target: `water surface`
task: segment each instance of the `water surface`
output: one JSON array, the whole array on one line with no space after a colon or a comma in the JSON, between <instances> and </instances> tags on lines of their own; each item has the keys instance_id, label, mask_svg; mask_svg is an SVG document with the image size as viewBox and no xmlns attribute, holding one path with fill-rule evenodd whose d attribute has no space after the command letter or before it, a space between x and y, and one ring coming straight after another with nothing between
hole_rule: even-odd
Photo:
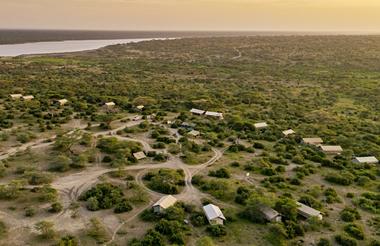
<instances>
[{"instance_id":1,"label":"water surface","mask_svg":"<svg viewBox=\"0 0 380 246\"><path fill-rule=\"evenodd\" d=\"M65 41L43 42L39 42L18 44L14 44L0 45L0 56L5 56L9 57L22 55L43 54L62 53L83 51L88 50L92 50L111 45L122 44L145 41L154 40L154 38L145 38L141 39L123 39L101 40L75 40ZM160 39L159 37L155 39Z\"/></svg>"}]
</instances>

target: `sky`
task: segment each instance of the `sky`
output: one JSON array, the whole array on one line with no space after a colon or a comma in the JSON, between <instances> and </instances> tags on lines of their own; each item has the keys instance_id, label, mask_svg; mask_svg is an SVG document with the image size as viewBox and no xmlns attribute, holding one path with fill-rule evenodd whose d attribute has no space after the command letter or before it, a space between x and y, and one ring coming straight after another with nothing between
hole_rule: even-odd
<instances>
[{"instance_id":1,"label":"sky","mask_svg":"<svg viewBox=\"0 0 380 246\"><path fill-rule=\"evenodd\" d=\"M245 30L254 31L327 31L358 32L375 32L380 33L380 0L0 0L0 28L4 29L80 29L103 30L204 30L241 31Z\"/></svg>"}]
</instances>

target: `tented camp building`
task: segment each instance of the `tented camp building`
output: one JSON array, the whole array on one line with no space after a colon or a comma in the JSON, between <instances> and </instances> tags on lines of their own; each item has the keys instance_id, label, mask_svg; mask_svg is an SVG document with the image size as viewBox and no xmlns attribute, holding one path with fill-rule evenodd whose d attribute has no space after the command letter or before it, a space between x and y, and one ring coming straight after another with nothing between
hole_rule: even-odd
<instances>
[{"instance_id":1,"label":"tented camp building","mask_svg":"<svg viewBox=\"0 0 380 246\"><path fill-rule=\"evenodd\" d=\"M367 156L369 157L355 157L353 160L354 163L361 164L375 164L379 163L379 161L376 157L372 156Z\"/></svg>"},{"instance_id":2,"label":"tented camp building","mask_svg":"<svg viewBox=\"0 0 380 246\"><path fill-rule=\"evenodd\" d=\"M156 213L161 213L165 211L168 208L174 205L177 201L177 200L174 196L170 195L167 195L158 200L153 206L153 211Z\"/></svg>"},{"instance_id":3,"label":"tented camp building","mask_svg":"<svg viewBox=\"0 0 380 246\"><path fill-rule=\"evenodd\" d=\"M304 144L315 145L319 145L323 144L324 140L323 142L322 138L316 137L314 138L303 138L302 141Z\"/></svg>"},{"instance_id":4,"label":"tented camp building","mask_svg":"<svg viewBox=\"0 0 380 246\"><path fill-rule=\"evenodd\" d=\"M217 224L223 225L226 219L223 214L219 207L212 204L209 204L205 206L204 205L203 210L204 212L207 218L207 219L211 225L219 225Z\"/></svg>"},{"instance_id":5,"label":"tented camp building","mask_svg":"<svg viewBox=\"0 0 380 246\"><path fill-rule=\"evenodd\" d=\"M340 146L333 146L325 145L321 145L320 148L324 153L329 154L341 154L343 152L343 148Z\"/></svg>"},{"instance_id":6,"label":"tented camp building","mask_svg":"<svg viewBox=\"0 0 380 246\"><path fill-rule=\"evenodd\" d=\"M298 214L306 218L315 217L316 217L320 220L324 219L323 218L322 213L319 211L304 204L299 202L297 202L298 207L297 208Z\"/></svg>"},{"instance_id":7,"label":"tented camp building","mask_svg":"<svg viewBox=\"0 0 380 246\"><path fill-rule=\"evenodd\" d=\"M194 108L193 107L190 111L192 114L197 115L201 115L205 114L205 111L203 110L198 109Z\"/></svg>"}]
</instances>

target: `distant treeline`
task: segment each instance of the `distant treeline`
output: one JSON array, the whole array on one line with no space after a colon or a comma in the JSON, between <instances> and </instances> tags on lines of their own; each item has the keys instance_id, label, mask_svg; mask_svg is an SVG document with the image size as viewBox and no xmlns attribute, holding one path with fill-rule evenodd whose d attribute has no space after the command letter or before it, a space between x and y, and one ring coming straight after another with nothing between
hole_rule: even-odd
<instances>
[{"instance_id":1,"label":"distant treeline","mask_svg":"<svg viewBox=\"0 0 380 246\"><path fill-rule=\"evenodd\" d=\"M90 40L113 39L145 38L162 38L185 37L210 37L233 36L237 36L278 35L308 34L306 33L275 32L235 32L199 31L198 32L192 31L102 31L68 30L11 30L6 29L2 30L0 28L0 44L11 44L33 42L59 41L68 40Z\"/></svg>"}]
</instances>

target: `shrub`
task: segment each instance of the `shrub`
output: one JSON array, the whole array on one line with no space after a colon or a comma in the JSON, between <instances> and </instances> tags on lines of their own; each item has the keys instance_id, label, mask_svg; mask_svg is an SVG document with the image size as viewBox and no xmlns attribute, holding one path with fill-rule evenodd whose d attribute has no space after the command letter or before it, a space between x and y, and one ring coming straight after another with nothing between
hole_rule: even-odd
<instances>
[{"instance_id":1,"label":"shrub","mask_svg":"<svg viewBox=\"0 0 380 246\"><path fill-rule=\"evenodd\" d=\"M174 155L179 154L181 150L180 146L174 143L170 143L172 144L169 144L168 148L168 152Z\"/></svg>"},{"instance_id":2,"label":"shrub","mask_svg":"<svg viewBox=\"0 0 380 246\"><path fill-rule=\"evenodd\" d=\"M244 205L246 205L248 199L251 193L248 189L242 186L241 186L236 190L235 202Z\"/></svg>"},{"instance_id":3,"label":"shrub","mask_svg":"<svg viewBox=\"0 0 380 246\"><path fill-rule=\"evenodd\" d=\"M215 237L219 237L227 235L227 232L224 226L222 225L211 225L209 226L208 226L206 230L208 231L211 236Z\"/></svg>"},{"instance_id":4,"label":"shrub","mask_svg":"<svg viewBox=\"0 0 380 246\"><path fill-rule=\"evenodd\" d=\"M49 212L53 213L57 213L62 211L63 209L63 205L61 203L57 202L56 202L52 204L49 210Z\"/></svg>"},{"instance_id":5,"label":"shrub","mask_svg":"<svg viewBox=\"0 0 380 246\"><path fill-rule=\"evenodd\" d=\"M347 186L353 183L354 179L354 176L350 173L346 172L342 172L340 173L333 173L329 174L324 178L328 181L332 183L343 185Z\"/></svg>"},{"instance_id":6,"label":"shrub","mask_svg":"<svg viewBox=\"0 0 380 246\"><path fill-rule=\"evenodd\" d=\"M125 199L123 199L117 203L114 209L114 212L117 213L122 213L131 211L133 208L131 204Z\"/></svg>"},{"instance_id":7,"label":"shrub","mask_svg":"<svg viewBox=\"0 0 380 246\"><path fill-rule=\"evenodd\" d=\"M156 154L153 158L154 161L157 161L161 162L166 161L169 157L166 155L162 153L160 153Z\"/></svg>"},{"instance_id":8,"label":"shrub","mask_svg":"<svg viewBox=\"0 0 380 246\"><path fill-rule=\"evenodd\" d=\"M159 223L155 226L155 230L159 232L164 235L168 236L170 242L179 245L184 245L185 243L183 232L184 230L185 232L187 228L182 224L182 222L174 220L175 221L170 221L163 219L159 221Z\"/></svg>"},{"instance_id":9,"label":"shrub","mask_svg":"<svg viewBox=\"0 0 380 246\"><path fill-rule=\"evenodd\" d=\"M322 208L322 204L311 196L307 195L303 195L305 196L301 196L300 200L299 198L299 202L300 202L311 207L316 209L320 209Z\"/></svg>"},{"instance_id":10,"label":"shrub","mask_svg":"<svg viewBox=\"0 0 380 246\"><path fill-rule=\"evenodd\" d=\"M258 142L254 142L253 147L257 149L264 149L265 147L265 145L263 144Z\"/></svg>"},{"instance_id":11,"label":"shrub","mask_svg":"<svg viewBox=\"0 0 380 246\"><path fill-rule=\"evenodd\" d=\"M332 245L328 239L322 238L321 238L317 244L317 246L331 246Z\"/></svg>"},{"instance_id":12,"label":"shrub","mask_svg":"<svg viewBox=\"0 0 380 246\"><path fill-rule=\"evenodd\" d=\"M357 246L357 242L353 239L345 235L336 235L335 238L335 240L339 245L344 246Z\"/></svg>"},{"instance_id":13,"label":"shrub","mask_svg":"<svg viewBox=\"0 0 380 246\"><path fill-rule=\"evenodd\" d=\"M81 194L80 200L87 201L87 208L91 211L95 211L101 209L107 209L111 208L116 204L122 200L124 196L123 192L120 188L109 183L100 183L102 184L97 184L97 185L86 192L82 195Z\"/></svg>"},{"instance_id":14,"label":"shrub","mask_svg":"<svg viewBox=\"0 0 380 246\"><path fill-rule=\"evenodd\" d=\"M196 242L196 246L215 246L215 244L214 244L212 239L209 237L206 236L201 238Z\"/></svg>"},{"instance_id":15,"label":"shrub","mask_svg":"<svg viewBox=\"0 0 380 246\"><path fill-rule=\"evenodd\" d=\"M305 231L302 224L297 223L293 221L288 221L284 224L286 225L287 238L291 239L294 238L298 236L304 236L305 232Z\"/></svg>"},{"instance_id":16,"label":"shrub","mask_svg":"<svg viewBox=\"0 0 380 246\"><path fill-rule=\"evenodd\" d=\"M51 183L53 179L52 175L48 174L50 173L42 172L28 172L24 174L24 177L29 181L27 182L31 185L38 185Z\"/></svg>"},{"instance_id":17,"label":"shrub","mask_svg":"<svg viewBox=\"0 0 380 246\"><path fill-rule=\"evenodd\" d=\"M355 208L346 207L346 208L341 211L340 214L341 219L346 222L352 222L361 218L361 217L357 209Z\"/></svg>"},{"instance_id":18,"label":"shrub","mask_svg":"<svg viewBox=\"0 0 380 246\"><path fill-rule=\"evenodd\" d=\"M203 226L207 224L208 223L207 219L203 213L201 212L193 212L190 217L191 224L197 227Z\"/></svg>"},{"instance_id":19,"label":"shrub","mask_svg":"<svg viewBox=\"0 0 380 246\"><path fill-rule=\"evenodd\" d=\"M209 173L209 176L220 178L230 178L230 174L228 170L225 168L221 168L214 171L210 171Z\"/></svg>"},{"instance_id":20,"label":"shrub","mask_svg":"<svg viewBox=\"0 0 380 246\"><path fill-rule=\"evenodd\" d=\"M336 191L332 188L329 188L324 191L324 195L326 196L326 202L331 204L332 203L337 202L341 202L341 201Z\"/></svg>"},{"instance_id":21,"label":"shrub","mask_svg":"<svg viewBox=\"0 0 380 246\"><path fill-rule=\"evenodd\" d=\"M54 225L52 222L46 221L41 221L35 224L35 229L39 232L39 236L44 239L53 239L56 235L56 233L54 229Z\"/></svg>"},{"instance_id":22,"label":"shrub","mask_svg":"<svg viewBox=\"0 0 380 246\"><path fill-rule=\"evenodd\" d=\"M58 243L58 246L77 246L79 245L78 241L74 236L68 235L63 237L62 237Z\"/></svg>"},{"instance_id":23,"label":"shrub","mask_svg":"<svg viewBox=\"0 0 380 246\"><path fill-rule=\"evenodd\" d=\"M236 161L233 162L229 164L231 165L229 166L234 167L239 167L240 165L240 163Z\"/></svg>"},{"instance_id":24,"label":"shrub","mask_svg":"<svg viewBox=\"0 0 380 246\"><path fill-rule=\"evenodd\" d=\"M25 216L28 217L32 217L36 214L36 210L32 207L29 207L25 208Z\"/></svg>"},{"instance_id":25,"label":"shrub","mask_svg":"<svg viewBox=\"0 0 380 246\"><path fill-rule=\"evenodd\" d=\"M160 169L158 172L151 172L147 173L144 177L145 178L143 179L148 181L148 186L152 189L158 192L160 192L166 194L178 194L180 190L180 186L184 186L184 175L183 170Z\"/></svg>"},{"instance_id":26,"label":"shrub","mask_svg":"<svg viewBox=\"0 0 380 246\"><path fill-rule=\"evenodd\" d=\"M96 218L91 218L88 226L87 233L88 236L96 240L98 244L99 243L103 243L105 242L109 239L109 235L106 229L102 223Z\"/></svg>"},{"instance_id":27,"label":"shrub","mask_svg":"<svg viewBox=\"0 0 380 246\"><path fill-rule=\"evenodd\" d=\"M0 219L0 239L4 237L7 233L7 228L6 224L2 221Z\"/></svg>"},{"instance_id":28,"label":"shrub","mask_svg":"<svg viewBox=\"0 0 380 246\"><path fill-rule=\"evenodd\" d=\"M65 172L69 170L70 168L71 163L72 165L72 160L68 157L64 155L60 155L56 157L54 161L50 164L49 169L50 171L59 172Z\"/></svg>"},{"instance_id":29,"label":"shrub","mask_svg":"<svg viewBox=\"0 0 380 246\"><path fill-rule=\"evenodd\" d=\"M369 245L370 246L380 246L380 241L379 241L375 239L371 240L371 241Z\"/></svg>"},{"instance_id":30,"label":"shrub","mask_svg":"<svg viewBox=\"0 0 380 246\"><path fill-rule=\"evenodd\" d=\"M358 225L353 223L350 223L344 227L344 230L351 236L359 240L364 240L364 232L362 228Z\"/></svg>"},{"instance_id":31,"label":"shrub","mask_svg":"<svg viewBox=\"0 0 380 246\"><path fill-rule=\"evenodd\" d=\"M140 241L136 239L132 240L133 241L129 243L129 246L166 246L164 238L159 232L150 229Z\"/></svg>"}]
</instances>

